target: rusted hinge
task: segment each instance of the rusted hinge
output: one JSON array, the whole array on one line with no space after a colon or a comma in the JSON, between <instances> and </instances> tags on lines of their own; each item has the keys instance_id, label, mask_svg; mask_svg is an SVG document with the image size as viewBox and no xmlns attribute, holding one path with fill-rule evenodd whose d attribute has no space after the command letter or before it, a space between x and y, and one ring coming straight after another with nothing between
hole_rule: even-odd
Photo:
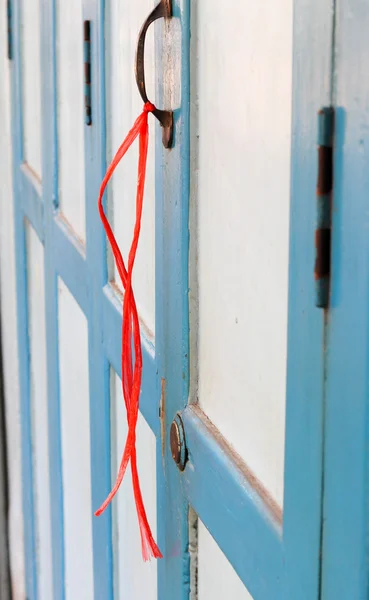
<instances>
[{"instance_id":1,"label":"rusted hinge","mask_svg":"<svg viewBox=\"0 0 369 600\"><path fill-rule=\"evenodd\" d=\"M87 126L91 125L92 121L91 93L91 24L89 20L85 20L84 23L84 77L85 99L85 122Z\"/></svg>"},{"instance_id":2,"label":"rusted hinge","mask_svg":"<svg viewBox=\"0 0 369 600\"><path fill-rule=\"evenodd\" d=\"M11 0L7 0L7 55L9 60L12 60L13 56L12 47L12 5Z\"/></svg>"},{"instance_id":3,"label":"rusted hinge","mask_svg":"<svg viewBox=\"0 0 369 600\"><path fill-rule=\"evenodd\" d=\"M322 308L327 308L329 303L330 274L331 266L331 221L333 178L333 147L334 125L334 111L332 107L323 107L318 114L318 175L316 195L317 208L315 240L316 256L314 274L315 280L316 306Z\"/></svg>"}]
</instances>

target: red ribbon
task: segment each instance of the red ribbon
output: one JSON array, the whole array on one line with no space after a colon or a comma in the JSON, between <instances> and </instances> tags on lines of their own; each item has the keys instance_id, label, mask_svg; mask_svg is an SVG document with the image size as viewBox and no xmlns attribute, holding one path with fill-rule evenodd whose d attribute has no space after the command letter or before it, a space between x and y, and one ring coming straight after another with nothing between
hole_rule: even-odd
<instances>
[{"instance_id":1,"label":"red ribbon","mask_svg":"<svg viewBox=\"0 0 369 600\"><path fill-rule=\"evenodd\" d=\"M101 184L98 201L98 206L101 219L112 249L115 261L124 290L122 329L122 388L127 412L128 432L124 449L115 485L101 507L95 513L96 517L101 515L115 496L122 482L129 460L131 464L133 487L141 538L142 554L145 561L153 557L162 559L162 555L153 537L147 517L142 497L137 467L136 446L136 428L138 416L142 374L142 355L140 331L138 314L132 286L132 275L140 233L148 147L148 113L155 109L154 105L148 102L144 106L143 111L137 119L113 159ZM136 197L136 217L133 238L128 258L127 269L111 227L104 211L102 200L106 187L116 167L134 141L139 135L138 179ZM134 362L132 352L132 334L134 349Z\"/></svg>"}]
</instances>

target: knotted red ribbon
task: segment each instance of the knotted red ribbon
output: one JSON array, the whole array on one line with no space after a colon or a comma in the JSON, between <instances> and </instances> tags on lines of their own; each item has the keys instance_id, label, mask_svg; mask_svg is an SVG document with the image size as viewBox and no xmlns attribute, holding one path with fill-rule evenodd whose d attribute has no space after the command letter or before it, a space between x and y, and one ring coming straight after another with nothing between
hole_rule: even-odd
<instances>
[{"instance_id":1,"label":"knotted red ribbon","mask_svg":"<svg viewBox=\"0 0 369 600\"><path fill-rule=\"evenodd\" d=\"M148 101L144 106L143 111L137 119L113 159L101 184L98 201L98 206L101 219L112 249L115 261L124 290L122 329L122 353L121 357L122 373L122 386L127 415L128 427L128 433L115 485L101 507L95 513L96 517L101 515L115 496L121 484L129 461L131 462L132 480L141 538L142 554L145 561L153 557L161 559L162 555L153 537L147 517L142 497L137 467L136 446L136 428L138 416L142 374L142 354L139 321L135 299L132 287L132 275L140 233L148 146L148 113L155 110L155 106ZM127 270L120 250L111 227L104 211L102 200L106 187L115 169L134 141L139 135L138 179L136 197L136 215L133 238L128 258ZM134 349L134 361L132 351L132 336Z\"/></svg>"}]
</instances>

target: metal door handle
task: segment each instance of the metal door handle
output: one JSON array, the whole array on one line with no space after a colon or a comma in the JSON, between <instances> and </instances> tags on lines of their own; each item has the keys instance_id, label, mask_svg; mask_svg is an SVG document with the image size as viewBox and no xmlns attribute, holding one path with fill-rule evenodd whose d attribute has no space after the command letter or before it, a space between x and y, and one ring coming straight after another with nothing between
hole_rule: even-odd
<instances>
[{"instance_id":1,"label":"metal door handle","mask_svg":"<svg viewBox=\"0 0 369 600\"><path fill-rule=\"evenodd\" d=\"M159 4L154 8L145 21L140 31L137 43L135 67L135 73L138 89L142 98L145 103L149 101L146 90L145 79L144 54L146 33L150 25L156 20L162 17L167 18L172 18L172 0L161 0ZM156 108L152 112L159 121L163 129L162 140L165 148L169 148L172 146L173 134L173 111L161 110Z\"/></svg>"}]
</instances>

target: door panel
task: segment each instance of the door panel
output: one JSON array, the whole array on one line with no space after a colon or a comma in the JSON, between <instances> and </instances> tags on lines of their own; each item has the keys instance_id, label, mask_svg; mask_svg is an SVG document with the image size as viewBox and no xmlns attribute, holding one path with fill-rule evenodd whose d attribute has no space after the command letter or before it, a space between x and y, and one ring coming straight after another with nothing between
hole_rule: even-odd
<instances>
[{"instance_id":1,"label":"door panel","mask_svg":"<svg viewBox=\"0 0 369 600\"><path fill-rule=\"evenodd\" d=\"M198 527L198 572L197 576L198 594L198 600L206 600L209 598L216 600L222 600L227 597L233 600L253 600L251 596L237 575L228 561L202 523L199 520Z\"/></svg>"},{"instance_id":2,"label":"door panel","mask_svg":"<svg viewBox=\"0 0 369 600\"><path fill-rule=\"evenodd\" d=\"M30 376L31 390L30 394L33 449L34 489L37 566L39 574L39 600L49 600L52 596L52 574L50 512L49 473L48 434L48 413L46 367L45 299L44 282L44 251L42 245L30 224L26 223L27 268L28 288L29 314L30 364Z\"/></svg>"},{"instance_id":3,"label":"door panel","mask_svg":"<svg viewBox=\"0 0 369 600\"><path fill-rule=\"evenodd\" d=\"M127 0L106 0L106 91L107 113L107 163L111 160L134 121L142 109L142 101L137 91L133 68L135 57L137 34L144 20L154 6L152 0L142 0L132 3ZM155 330L155 129L152 125L150 132L141 239L137 254L133 283L140 316L152 334ZM108 193L108 209L114 224L117 240L123 252L123 256L127 256L131 242L135 215L135 205L133 200L136 192L137 176L138 146L134 144L114 174ZM155 89L154 46L154 28L148 30L146 46L145 61L148 94L153 97ZM113 266L110 275L120 289L122 288L117 271Z\"/></svg>"},{"instance_id":4,"label":"door panel","mask_svg":"<svg viewBox=\"0 0 369 600\"><path fill-rule=\"evenodd\" d=\"M88 336L86 319L65 284L59 279L58 290L59 312L59 345L60 379L61 433L63 485L65 563L65 600L73 600L77 597L86 600L93 598L92 525L90 448L90 430L88 368Z\"/></svg>"},{"instance_id":5,"label":"door panel","mask_svg":"<svg viewBox=\"0 0 369 600\"><path fill-rule=\"evenodd\" d=\"M24 0L21 4L21 45L22 61L23 127L24 160L28 163L39 179L41 179L42 172L41 111L41 65L40 46L41 42L40 15L40 0Z\"/></svg>"},{"instance_id":6,"label":"door panel","mask_svg":"<svg viewBox=\"0 0 369 600\"><path fill-rule=\"evenodd\" d=\"M218 5L205 13L206 3L198 7L192 32L197 28L198 36L191 36L191 65L198 88L191 84L192 140L192 161L191 228L191 362L192 404L182 412L189 460L182 477L189 501L254 598L319 598L320 576L324 358L324 314L315 308L313 279L316 169L316 112L330 101L332 6L294 2L293 42L294 60L292 79L292 3L270 7L239 4L223 14ZM202 45L209 50L202 74L201 57ZM250 239L256 244L256 254L248 254ZM242 380L244 389L235 394L234 387ZM204 10L206 24L196 23ZM218 10L222 27L215 31ZM201 193L206 183L211 193ZM202 368L207 368L206 378L202 380ZM201 144L206 151L201 159ZM205 102L201 104L202 85ZM206 119L214 111L211 123ZM242 61L237 53L240 44Z\"/></svg>"},{"instance_id":7,"label":"door panel","mask_svg":"<svg viewBox=\"0 0 369 600\"><path fill-rule=\"evenodd\" d=\"M80 238L84 241L86 236L85 213L85 177L84 154L84 102L83 57L83 33L82 0L57 0L56 5L56 74L57 112L58 158L58 203L65 217Z\"/></svg>"},{"instance_id":8,"label":"door panel","mask_svg":"<svg viewBox=\"0 0 369 600\"><path fill-rule=\"evenodd\" d=\"M231 12L226 4L215 5L210 1L192 2L192 44L196 38L191 71L193 103L197 104L196 129L192 128L192 151L197 154L196 185L192 205L197 214L197 266L198 296L194 300L197 305L197 320L192 329L198 332L198 398L200 406L262 482L279 504L283 505L284 441L287 348L288 249L290 182L292 59L292 0L278 2L236 3Z\"/></svg>"}]
</instances>

